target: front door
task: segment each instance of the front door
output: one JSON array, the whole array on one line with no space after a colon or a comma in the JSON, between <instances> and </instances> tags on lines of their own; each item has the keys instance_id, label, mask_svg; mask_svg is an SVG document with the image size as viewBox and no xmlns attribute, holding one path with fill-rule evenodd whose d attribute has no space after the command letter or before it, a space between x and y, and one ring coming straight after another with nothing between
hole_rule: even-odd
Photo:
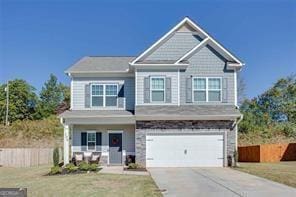
<instances>
[{"instance_id":1,"label":"front door","mask_svg":"<svg viewBox=\"0 0 296 197\"><path fill-rule=\"evenodd\" d=\"M114 164L122 164L122 134L120 133L109 133L109 162L111 165Z\"/></svg>"}]
</instances>

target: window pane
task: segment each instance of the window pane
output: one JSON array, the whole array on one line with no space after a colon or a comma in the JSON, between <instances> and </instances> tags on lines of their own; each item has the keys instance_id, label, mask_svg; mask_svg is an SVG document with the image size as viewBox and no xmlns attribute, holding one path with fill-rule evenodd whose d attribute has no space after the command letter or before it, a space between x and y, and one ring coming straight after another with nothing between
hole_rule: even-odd
<instances>
[{"instance_id":1,"label":"window pane","mask_svg":"<svg viewBox=\"0 0 296 197\"><path fill-rule=\"evenodd\" d=\"M216 79L218 78L214 79L208 79L208 84L209 82L208 89L220 89L221 85L220 83L220 79Z\"/></svg>"},{"instance_id":2,"label":"window pane","mask_svg":"<svg viewBox=\"0 0 296 197\"><path fill-rule=\"evenodd\" d=\"M88 142L88 150L95 150L95 142Z\"/></svg>"},{"instance_id":3,"label":"window pane","mask_svg":"<svg viewBox=\"0 0 296 197\"><path fill-rule=\"evenodd\" d=\"M92 85L92 95L103 95L103 85Z\"/></svg>"},{"instance_id":4,"label":"window pane","mask_svg":"<svg viewBox=\"0 0 296 197\"><path fill-rule=\"evenodd\" d=\"M106 95L117 96L117 85L106 85Z\"/></svg>"},{"instance_id":5,"label":"window pane","mask_svg":"<svg viewBox=\"0 0 296 197\"><path fill-rule=\"evenodd\" d=\"M152 78L152 89L164 89L164 79L162 78Z\"/></svg>"},{"instance_id":6,"label":"window pane","mask_svg":"<svg viewBox=\"0 0 296 197\"><path fill-rule=\"evenodd\" d=\"M206 91L194 91L194 101L206 101Z\"/></svg>"},{"instance_id":7,"label":"window pane","mask_svg":"<svg viewBox=\"0 0 296 197\"><path fill-rule=\"evenodd\" d=\"M88 141L95 141L96 139L96 134L94 133L89 133L87 135L88 137Z\"/></svg>"},{"instance_id":8,"label":"window pane","mask_svg":"<svg viewBox=\"0 0 296 197\"><path fill-rule=\"evenodd\" d=\"M164 101L164 91L152 91L152 101Z\"/></svg>"},{"instance_id":9,"label":"window pane","mask_svg":"<svg viewBox=\"0 0 296 197\"><path fill-rule=\"evenodd\" d=\"M209 91L208 96L209 96L208 100L211 101L220 101L220 98L221 94L220 96L221 92L219 91Z\"/></svg>"},{"instance_id":10,"label":"window pane","mask_svg":"<svg viewBox=\"0 0 296 197\"><path fill-rule=\"evenodd\" d=\"M103 106L103 97L101 96L92 96L92 106Z\"/></svg>"},{"instance_id":11,"label":"window pane","mask_svg":"<svg viewBox=\"0 0 296 197\"><path fill-rule=\"evenodd\" d=\"M202 78L196 78L198 79L194 79L194 89L206 89L206 79Z\"/></svg>"},{"instance_id":12,"label":"window pane","mask_svg":"<svg viewBox=\"0 0 296 197\"><path fill-rule=\"evenodd\" d=\"M106 106L117 106L117 97L115 96L116 97L112 96L107 96L106 99Z\"/></svg>"}]
</instances>

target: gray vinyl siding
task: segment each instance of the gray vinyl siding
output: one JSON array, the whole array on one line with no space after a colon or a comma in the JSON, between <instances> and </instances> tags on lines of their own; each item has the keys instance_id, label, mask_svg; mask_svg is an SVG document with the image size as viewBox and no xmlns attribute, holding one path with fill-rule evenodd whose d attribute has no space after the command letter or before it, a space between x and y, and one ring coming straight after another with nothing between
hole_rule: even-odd
<instances>
[{"instance_id":1,"label":"gray vinyl siding","mask_svg":"<svg viewBox=\"0 0 296 197\"><path fill-rule=\"evenodd\" d=\"M178 103L178 71L176 70L172 71L164 70L137 70L137 82L136 80L137 86L137 105L141 105L145 104L146 105L152 105L159 104L161 103L152 102L148 103L144 103L144 79L145 77L156 76L162 76L171 78L171 102L169 103L164 102L163 104L165 105L170 104L177 105Z\"/></svg>"},{"instance_id":2,"label":"gray vinyl siding","mask_svg":"<svg viewBox=\"0 0 296 197\"><path fill-rule=\"evenodd\" d=\"M72 108L73 110L77 110L92 109L90 108L86 108L85 105L85 85L91 83L95 83L100 81L119 82L123 82L124 84L124 96L126 99L126 107L129 111L134 109L135 95L135 87L134 78L132 77L80 77L75 77L71 80L73 80L73 104Z\"/></svg>"},{"instance_id":3,"label":"gray vinyl siding","mask_svg":"<svg viewBox=\"0 0 296 197\"><path fill-rule=\"evenodd\" d=\"M102 126L96 125L75 125L73 126L72 139L72 151L75 152L80 152L83 150L81 146L81 132L94 131L103 133L102 134L102 146L100 147L96 146L96 151L102 151L103 154L108 152L109 137L108 132L109 131L123 131L122 140L123 144L122 142L123 151L126 151L127 155L135 152L135 131L134 126L120 125L116 126L112 125L106 125Z\"/></svg>"},{"instance_id":4,"label":"gray vinyl siding","mask_svg":"<svg viewBox=\"0 0 296 197\"><path fill-rule=\"evenodd\" d=\"M172 36L165 42L144 59L147 60L176 60L180 58L186 53L200 43L202 39L198 36L194 35L190 32L177 32Z\"/></svg>"},{"instance_id":5,"label":"gray vinyl siding","mask_svg":"<svg viewBox=\"0 0 296 197\"><path fill-rule=\"evenodd\" d=\"M234 104L234 71L230 70L226 70L226 64L225 59L218 54L210 46L206 46L199 51L195 54L188 60L190 64L184 72L180 72L180 105L205 104ZM186 78L191 77L189 76L196 77L218 77L227 78L227 102L201 102L195 103L197 102L190 103L186 102Z\"/></svg>"}]
</instances>

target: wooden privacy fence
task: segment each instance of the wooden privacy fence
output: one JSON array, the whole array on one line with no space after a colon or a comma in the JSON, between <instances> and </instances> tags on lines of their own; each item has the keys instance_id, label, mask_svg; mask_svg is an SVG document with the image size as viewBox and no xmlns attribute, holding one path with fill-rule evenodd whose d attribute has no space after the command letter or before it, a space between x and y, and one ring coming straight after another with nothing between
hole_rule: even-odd
<instances>
[{"instance_id":1,"label":"wooden privacy fence","mask_svg":"<svg viewBox=\"0 0 296 197\"><path fill-rule=\"evenodd\" d=\"M46 164L52 164L53 162L53 148L0 148L0 166L13 167L25 167L36 166ZM60 159L61 157L61 149L60 152Z\"/></svg>"},{"instance_id":2,"label":"wooden privacy fence","mask_svg":"<svg viewBox=\"0 0 296 197\"><path fill-rule=\"evenodd\" d=\"M244 146L238 147L238 156L239 156L238 160L241 162L269 162L290 161L296 161L296 143L291 143L287 144L268 144L260 145L248 146Z\"/></svg>"}]
</instances>

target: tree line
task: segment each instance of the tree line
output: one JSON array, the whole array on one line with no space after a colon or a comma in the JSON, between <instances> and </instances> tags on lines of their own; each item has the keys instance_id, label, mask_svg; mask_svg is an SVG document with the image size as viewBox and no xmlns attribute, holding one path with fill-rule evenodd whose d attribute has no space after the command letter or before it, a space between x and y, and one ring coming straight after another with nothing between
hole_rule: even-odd
<instances>
[{"instance_id":1,"label":"tree line","mask_svg":"<svg viewBox=\"0 0 296 197\"><path fill-rule=\"evenodd\" d=\"M70 88L67 86L59 82L56 76L52 74L50 74L49 78L44 84L38 96L35 88L23 79L15 79L8 82L9 94L9 114L8 119L10 123L19 120L38 120L43 119L55 114L58 114L68 109L70 105ZM7 84L0 84L0 119L1 123L5 123L6 107L6 91Z\"/></svg>"},{"instance_id":2,"label":"tree line","mask_svg":"<svg viewBox=\"0 0 296 197\"><path fill-rule=\"evenodd\" d=\"M286 136L291 137L296 137L296 74L279 79L273 86L259 96L252 99L246 99L241 103L240 108L241 113L245 116L239 126L239 131L243 133L257 132L260 131L267 132L272 131L283 132Z\"/></svg>"}]
</instances>

